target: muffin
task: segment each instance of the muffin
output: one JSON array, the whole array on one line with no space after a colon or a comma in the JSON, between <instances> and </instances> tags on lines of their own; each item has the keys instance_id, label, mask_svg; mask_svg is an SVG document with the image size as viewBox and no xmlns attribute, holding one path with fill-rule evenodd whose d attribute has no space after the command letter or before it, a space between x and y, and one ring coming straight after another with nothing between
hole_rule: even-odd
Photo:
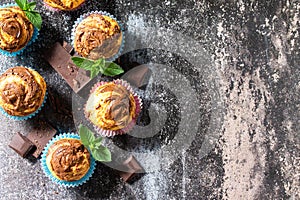
<instances>
[{"instance_id":1,"label":"muffin","mask_svg":"<svg viewBox=\"0 0 300 200\"><path fill-rule=\"evenodd\" d=\"M19 51L22 49L29 43L33 36L34 32L34 28L33 24L29 21L24 12L19 7L15 6L10 6L12 7L6 7L0 8L0 24L1 22L0 31L0 49L1 49L10 53Z\"/></svg>"},{"instance_id":2,"label":"muffin","mask_svg":"<svg viewBox=\"0 0 300 200\"><path fill-rule=\"evenodd\" d=\"M76 9L82 5L85 1L86 0L44 0L44 3L49 6L55 9L66 11L70 11Z\"/></svg>"},{"instance_id":3,"label":"muffin","mask_svg":"<svg viewBox=\"0 0 300 200\"><path fill-rule=\"evenodd\" d=\"M95 125L96 130L103 136L113 136L118 134L122 134L127 132L133 127L140 112L142 103L139 97L133 93L131 88L128 83L122 80L117 80L110 82L101 82L95 85L89 97L85 106L85 114L88 120Z\"/></svg>"},{"instance_id":4,"label":"muffin","mask_svg":"<svg viewBox=\"0 0 300 200\"><path fill-rule=\"evenodd\" d=\"M101 58L109 59L118 54L122 44L123 35L120 27L117 21L111 17L107 15L96 12L92 12L83 16L82 19L79 23L75 23L73 37L73 42L74 48L77 53L83 57L88 58L94 60Z\"/></svg>"},{"instance_id":5,"label":"muffin","mask_svg":"<svg viewBox=\"0 0 300 200\"><path fill-rule=\"evenodd\" d=\"M39 73L31 69L22 66L18 66L9 69L3 73L0 77L0 106L8 115L12 116L21 117L28 116L34 113L39 110L43 103L45 98L46 92L46 82Z\"/></svg>"},{"instance_id":6,"label":"muffin","mask_svg":"<svg viewBox=\"0 0 300 200\"><path fill-rule=\"evenodd\" d=\"M63 186L72 187L80 185L87 181L92 175L95 169L96 163L89 150L82 143L79 135L72 133L64 133L58 135L51 140L47 145L42 153L41 160L42 168L45 174L54 182Z\"/></svg>"},{"instance_id":7,"label":"muffin","mask_svg":"<svg viewBox=\"0 0 300 200\"><path fill-rule=\"evenodd\" d=\"M69 181L74 181L79 180L85 176L89 170L91 164L89 151L86 149L79 139L65 138L66 139L61 139L55 142L49 147L48 152L46 156L46 164L53 176L60 180Z\"/></svg>"}]
</instances>

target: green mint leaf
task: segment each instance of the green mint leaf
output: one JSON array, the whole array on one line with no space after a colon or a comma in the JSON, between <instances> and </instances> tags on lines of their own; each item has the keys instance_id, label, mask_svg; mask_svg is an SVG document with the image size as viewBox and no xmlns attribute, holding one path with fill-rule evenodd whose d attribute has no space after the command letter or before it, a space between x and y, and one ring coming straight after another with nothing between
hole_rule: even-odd
<instances>
[{"instance_id":1,"label":"green mint leaf","mask_svg":"<svg viewBox=\"0 0 300 200\"><path fill-rule=\"evenodd\" d=\"M27 4L28 7L28 11L34 11L34 10L36 7L36 2L31 2Z\"/></svg>"},{"instance_id":2,"label":"green mint leaf","mask_svg":"<svg viewBox=\"0 0 300 200\"><path fill-rule=\"evenodd\" d=\"M92 79L96 77L98 75L99 71L95 68L94 68L90 70L90 78Z\"/></svg>"},{"instance_id":3,"label":"green mint leaf","mask_svg":"<svg viewBox=\"0 0 300 200\"><path fill-rule=\"evenodd\" d=\"M99 73L101 73L107 76L113 76L118 75L124 72L124 70L118 65L112 62L106 62L104 58L101 58L97 60L93 61L86 58L80 57L72 57L72 62L73 60L74 64L80 68L90 71L90 78L92 79L96 77Z\"/></svg>"},{"instance_id":4,"label":"green mint leaf","mask_svg":"<svg viewBox=\"0 0 300 200\"><path fill-rule=\"evenodd\" d=\"M124 71L118 64L111 62L107 62L105 68L103 70L103 74L107 76L113 76L118 75L124 72Z\"/></svg>"},{"instance_id":5,"label":"green mint leaf","mask_svg":"<svg viewBox=\"0 0 300 200\"><path fill-rule=\"evenodd\" d=\"M93 143L94 146L97 147L101 146L101 143L103 138L101 137L99 137L95 139Z\"/></svg>"},{"instance_id":6,"label":"green mint leaf","mask_svg":"<svg viewBox=\"0 0 300 200\"><path fill-rule=\"evenodd\" d=\"M111 153L108 148L103 146L99 146L99 147L92 149L91 148L92 154L92 155L97 161L106 162L110 162L111 160Z\"/></svg>"},{"instance_id":7,"label":"green mint leaf","mask_svg":"<svg viewBox=\"0 0 300 200\"><path fill-rule=\"evenodd\" d=\"M105 59L103 58L101 58L95 61L95 63L97 68L100 69L104 67L105 65Z\"/></svg>"},{"instance_id":8,"label":"green mint leaf","mask_svg":"<svg viewBox=\"0 0 300 200\"><path fill-rule=\"evenodd\" d=\"M92 131L91 131L86 127L82 125L79 126L79 131L80 139L83 145L87 147L89 147L92 143L93 145L93 143L95 139L95 137Z\"/></svg>"},{"instance_id":9,"label":"green mint leaf","mask_svg":"<svg viewBox=\"0 0 300 200\"><path fill-rule=\"evenodd\" d=\"M15 0L15 1L17 4L21 9L22 10L27 10L28 9L27 6L27 0Z\"/></svg>"},{"instance_id":10,"label":"green mint leaf","mask_svg":"<svg viewBox=\"0 0 300 200\"><path fill-rule=\"evenodd\" d=\"M36 2L29 2L26 0L15 0L15 1L20 8L24 11L26 15L29 20L33 25L35 27L39 30L41 29L42 23L42 18L40 14L34 10L36 7Z\"/></svg>"},{"instance_id":11,"label":"green mint leaf","mask_svg":"<svg viewBox=\"0 0 300 200\"><path fill-rule=\"evenodd\" d=\"M80 68L87 70L91 70L93 69L93 65L96 63L93 61L85 58L79 57L73 57L71 58L74 64Z\"/></svg>"},{"instance_id":12,"label":"green mint leaf","mask_svg":"<svg viewBox=\"0 0 300 200\"><path fill-rule=\"evenodd\" d=\"M97 60L96 59L95 63L93 67L95 75L91 78L93 78L99 74L100 73L104 74L103 73L103 68L105 65L105 59L103 58L101 58Z\"/></svg>"},{"instance_id":13,"label":"green mint leaf","mask_svg":"<svg viewBox=\"0 0 300 200\"><path fill-rule=\"evenodd\" d=\"M80 125L79 127L79 131L80 139L83 145L91 150L92 155L97 161L106 162L110 162L111 160L111 153L108 148L101 145L102 139L102 137L95 138L95 137L92 131L87 128L86 126Z\"/></svg>"},{"instance_id":14,"label":"green mint leaf","mask_svg":"<svg viewBox=\"0 0 300 200\"><path fill-rule=\"evenodd\" d=\"M35 27L39 30L41 29L42 21L41 15L37 12L33 11L24 11L26 15L30 21L34 26Z\"/></svg>"},{"instance_id":15,"label":"green mint leaf","mask_svg":"<svg viewBox=\"0 0 300 200\"><path fill-rule=\"evenodd\" d=\"M92 69L91 71L90 69L90 77L92 80L95 76L96 78L97 72L96 74L96 70Z\"/></svg>"}]
</instances>

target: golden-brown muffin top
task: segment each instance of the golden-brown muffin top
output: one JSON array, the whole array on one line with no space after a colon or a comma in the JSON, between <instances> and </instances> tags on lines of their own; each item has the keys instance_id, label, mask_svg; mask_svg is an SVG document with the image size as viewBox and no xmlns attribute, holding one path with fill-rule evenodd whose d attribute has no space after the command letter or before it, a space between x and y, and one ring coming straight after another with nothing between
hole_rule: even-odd
<instances>
[{"instance_id":1,"label":"golden-brown muffin top","mask_svg":"<svg viewBox=\"0 0 300 200\"><path fill-rule=\"evenodd\" d=\"M9 115L18 116L26 116L34 112L42 105L46 91L46 83L39 73L33 70L21 66L17 66L19 67L10 68L0 76L0 105Z\"/></svg>"},{"instance_id":2,"label":"golden-brown muffin top","mask_svg":"<svg viewBox=\"0 0 300 200\"><path fill-rule=\"evenodd\" d=\"M90 153L78 139L68 138L70 139L60 139L50 146L48 152L46 156L46 163L49 169L53 175L57 178L61 180L69 181L73 181L80 180L88 171L90 167Z\"/></svg>"},{"instance_id":3,"label":"golden-brown muffin top","mask_svg":"<svg viewBox=\"0 0 300 200\"><path fill-rule=\"evenodd\" d=\"M106 130L119 130L125 128L132 120L132 119L136 117L136 106L133 94L127 90L124 86L110 82L105 84L98 87L90 96L87 102L85 110L88 118L96 125Z\"/></svg>"},{"instance_id":4,"label":"golden-brown muffin top","mask_svg":"<svg viewBox=\"0 0 300 200\"><path fill-rule=\"evenodd\" d=\"M0 8L0 48L7 51L11 52L15 52L21 49L26 46L27 43L31 40L34 30L34 28L32 24L28 19L25 14L19 7L13 6L14 7Z\"/></svg>"},{"instance_id":5,"label":"golden-brown muffin top","mask_svg":"<svg viewBox=\"0 0 300 200\"><path fill-rule=\"evenodd\" d=\"M122 39L122 34L121 29L116 20L115 20L110 17L103 15L95 13L90 15L81 21L76 28L75 32L74 47L75 49L81 56L90 58L91 59L105 58L109 58L117 54L121 45Z\"/></svg>"},{"instance_id":6,"label":"golden-brown muffin top","mask_svg":"<svg viewBox=\"0 0 300 200\"><path fill-rule=\"evenodd\" d=\"M50 6L57 9L68 11L68 10L72 10L77 8L86 1L84 0L44 0L45 3Z\"/></svg>"}]
</instances>

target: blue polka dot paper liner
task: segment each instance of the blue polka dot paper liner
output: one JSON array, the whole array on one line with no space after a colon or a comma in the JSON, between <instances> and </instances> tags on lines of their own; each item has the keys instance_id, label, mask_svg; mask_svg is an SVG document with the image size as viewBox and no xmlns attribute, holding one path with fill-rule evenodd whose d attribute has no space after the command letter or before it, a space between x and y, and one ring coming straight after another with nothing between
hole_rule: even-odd
<instances>
[{"instance_id":1,"label":"blue polka dot paper liner","mask_svg":"<svg viewBox=\"0 0 300 200\"><path fill-rule=\"evenodd\" d=\"M36 28L34 28L34 31L32 37L28 43L21 49L15 52L12 52L6 51L0 48L0 53L3 55L11 57L14 57L23 53L26 49L26 48L36 41L38 37L39 33L38 29ZM9 3L8 4L0 5L0 8L4 8L14 6L18 6L17 4Z\"/></svg>"},{"instance_id":2,"label":"blue polka dot paper liner","mask_svg":"<svg viewBox=\"0 0 300 200\"><path fill-rule=\"evenodd\" d=\"M7 118L18 121L22 121L27 120L33 117L40 112L45 103L47 99L48 92L46 91L43 102L39 108L34 112L26 116L17 116L9 115L0 105L0 110L2 114L6 116Z\"/></svg>"},{"instance_id":3,"label":"blue polka dot paper liner","mask_svg":"<svg viewBox=\"0 0 300 200\"><path fill-rule=\"evenodd\" d=\"M107 16L113 19L117 22L120 27L122 34L122 40L118 53L111 57L112 58L108 58L105 60L113 62L114 61L120 56L123 51L125 43L125 38L124 29L122 23L119 22L114 16L109 13L105 11L91 11L93 12L89 12L82 15L78 18L77 19L74 24L72 30L71 39L72 37L72 46L74 46L74 44L76 28L80 22L90 15L93 14L100 14L106 16Z\"/></svg>"},{"instance_id":4,"label":"blue polka dot paper liner","mask_svg":"<svg viewBox=\"0 0 300 200\"><path fill-rule=\"evenodd\" d=\"M42 168L47 177L57 184L60 185L67 187L75 187L83 184L87 181L89 180L89 179L92 175L95 169L96 165L95 159L91 156L90 157L90 168L84 177L83 177L79 180L73 181L69 181L61 180L55 177L51 172L46 163L46 157L50 147L52 145L57 141L61 139L80 139L80 136L74 133L64 133L59 135L58 135L55 137L50 141L49 142L45 148L42 153L41 160L41 162ZM92 155L89 149L88 149L91 155Z\"/></svg>"}]
</instances>

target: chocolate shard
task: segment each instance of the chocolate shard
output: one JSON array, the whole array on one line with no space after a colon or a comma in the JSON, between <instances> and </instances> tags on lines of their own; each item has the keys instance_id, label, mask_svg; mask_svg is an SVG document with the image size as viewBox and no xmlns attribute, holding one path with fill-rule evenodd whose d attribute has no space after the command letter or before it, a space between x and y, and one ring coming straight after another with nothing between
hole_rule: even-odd
<instances>
[{"instance_id":1,"label":"chocolate shard","mask_svg":"<svg viewBox=\"0 0 300 200\"><path fill-rule=\"evenodd\" d=\"M147 65L140 65L138 66L133 68L127 72L122 76L122 80L123 79L127 81L132 85L138 87L142 87L142 86L147 84L151 75L151 71Z\"/></svg>"},{"instance_id":2,"label":"chocolate shard","mask_svg":"<svg viewBox=\"0 0 300 200\"><path fill-rule=\"evenodd\" d=\"M55 114L65 115L63 116L71 118L73 117L72 113L71 108L70 109L66 103L65 103L63 99L61 99L59 95L56 95L50 88L48 91L48 96L49 102L51 106L52 107Z\"/></svg>"},{"instance_id":3,"label":"chocolate shard","mask_svg":"<svg viewBox=\"0 0 300 200\"><path fill-rule=\"evenodd\" d=\"M36 125L33 129L28 135L28 139L32 141L32 143L34 143L36 147L36 149L32 155L36 158L38 158L47 144L53 137L57 132L57 130L47 123L43 121L38 121Z\"/></svg>"},{"instance_id":4,"label":"chocolate shard","mask_svg":"<svg viewBox=\"0 0 300 200\"><path fill-rule=\"evenodd\" d=\"M141 166L137 161L134 156L130 156L128 159L123 162L123 167L124 165L125 169L124 171L120 171L119 174L124 182L128 182L129 181L138 173L142 173L143 172L143 168Z\"/></svg>"},{"instance_id":5,"label":"chocolate shard","mask_svg":"<svg viewBox=\"0 0 300 200\"><path fill-rule=\"evenodd\" d=\"M44 57L49 63L56 71L57 73L61 75L71 88L72 88L75 93L77 93L91 80L90 78L85 71L85 70L80 69L75 65L71 59L72 48L69 44L65 43L64 42L64 47L58 42L54 44L54 46L44 53Z\"/></svg>"},{"instance_id":6,"label":"chocolate shard","mask_svg":"<svg viewBox=\"0 0 300 200\"><path fill-rule=\"evenodd\" d=\"M73 45L71 45L65 41L63 41L63 45L62 45L65 50L71 55L73 55L74 49L72 46Z\"/></svg>"},{"instance_id":7,"label":"chocolate shard","mask_svg":"<svg viewBox=\"0 0 300 200\"><path fill-rule=\"evenodd\" d=\"M18 153L21 157L25 158L26 157L35 149L35 145L25 136L19 133L16 133L13 137L9 145L8 146Z\"/></svg>"}]
</instances>

